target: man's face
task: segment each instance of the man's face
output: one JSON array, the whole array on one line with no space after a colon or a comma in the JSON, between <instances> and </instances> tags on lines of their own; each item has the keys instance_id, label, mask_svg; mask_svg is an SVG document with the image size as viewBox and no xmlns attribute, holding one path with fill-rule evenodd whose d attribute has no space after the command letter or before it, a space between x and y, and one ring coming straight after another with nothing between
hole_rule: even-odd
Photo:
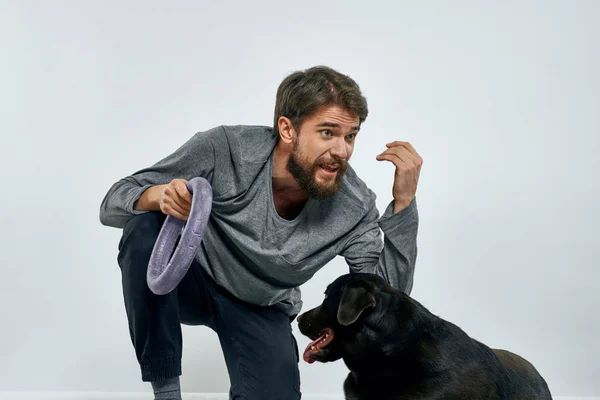
<instances>
[{"instance_id":1,"label":"man's face","mask_svg":"<svg viewBox=\"0 0 600 400\"><path fill-rule=\"evenodd\" d=\"M303 190L307 192L309 196L318 199L326 199L336 194L343 184L343 177L348 167L348 163L354 148L354 142L359 130L359 117L338 106L325 106L304 120L299 132L294 135L292 152L288 160L287 169L294 177Z\"/></svg>"}]
</instances>

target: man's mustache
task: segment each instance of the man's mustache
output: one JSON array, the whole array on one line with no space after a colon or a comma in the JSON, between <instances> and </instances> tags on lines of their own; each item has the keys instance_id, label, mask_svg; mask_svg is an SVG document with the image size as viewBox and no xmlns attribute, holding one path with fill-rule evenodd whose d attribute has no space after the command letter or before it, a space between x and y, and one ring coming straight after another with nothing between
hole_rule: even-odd
<instances>
[{"instance_id":1,"label":"man's mustache","mask_svg":"<svg viewBox=\"0 0 600 400\"><path fill-rule=\"evenodd\" d=\"M330 159L325 160L319 159L315 162L315 165L319 164L338 165L342 171L346 170L348 165L348 161L344 159L335 157Z\"/></svg>"}]
</instances>

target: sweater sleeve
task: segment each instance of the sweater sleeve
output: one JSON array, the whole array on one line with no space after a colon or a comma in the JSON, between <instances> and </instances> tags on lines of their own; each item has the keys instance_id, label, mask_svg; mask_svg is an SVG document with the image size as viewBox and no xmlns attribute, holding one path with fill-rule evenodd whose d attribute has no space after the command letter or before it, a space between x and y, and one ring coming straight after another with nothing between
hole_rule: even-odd
<instances>
[{"instance_id":1,"label":"sweater sleeve","mask_svg":"<svg viewBox=\"0 0 600 400\"><path fill-rule=\"evenodd\" d=\"M367 213L359 223L344 248L340 255L344 257L350 268L350 272L365 272L374 273L381 276L393 287L407 294L412 290L417 252L418 212L415 198L409 206L393 215L394 201L390 202L381 218L374 203Z\"/></svg>"},{"instance_id":2,"label":"sweater sleeve","mask_svg":"<svg viewBox=\"0 0 600 400\"><path fill-rule=\"evenodd\" d=\"M167 184L174 179L184 179L189 180L194 177L202 176L212 183L215 160L214 151L211 139L211 133L218 133L218 127L211 130L196 133L185 143L173 152L151 166L139 170L128 176L123 177L112 185L101 202L99 215L100 221L103 225L122 229L131 216L147 212L133 209L133 205L140 197L146 189L156 185Z\"/></svg>"}]
</instances>

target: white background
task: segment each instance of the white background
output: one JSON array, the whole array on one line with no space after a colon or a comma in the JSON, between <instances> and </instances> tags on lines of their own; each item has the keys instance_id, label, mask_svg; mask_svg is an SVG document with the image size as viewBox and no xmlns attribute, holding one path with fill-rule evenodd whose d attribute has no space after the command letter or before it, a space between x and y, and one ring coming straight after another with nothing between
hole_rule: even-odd
<instances>
[{"instance_id":1,"label":"white background","mask_svg":"<svg viewBox=\"0 0 600 400\"><path fill-rule=\"evenodd\" d=\"M195 132L223 124L271 124L276 88L287 73L321 63L354 77L369 100L370 114L361 134L351 163L376 193L381 211L390 200L393 168L374 159L390 140L409 140L425 160L417 195L420 213L419 252L413 296L438 315L462 327L468 334L492 346L510 349L528 358L546 378L554 395L600 395L599 249L600 181L599 171L600 1L456 1L250 2L69 1L5 1L0 2L0 95L1 169L0 390L89 391L149 391L149 384L142 383L127 328L116 255L120 231L99 224L99 204L112 182L171 153ZM216 335L205 327L185 327L182 389L187 392L228 392L229 383ZM300 363L303 393L339 393L347 371L343 363L309 365ZM329 264L303 287L305 309L320 303L325 284L348 270L342 258ZM297 334L301 351L309 341Z\"/></svg>"}]
</instances>

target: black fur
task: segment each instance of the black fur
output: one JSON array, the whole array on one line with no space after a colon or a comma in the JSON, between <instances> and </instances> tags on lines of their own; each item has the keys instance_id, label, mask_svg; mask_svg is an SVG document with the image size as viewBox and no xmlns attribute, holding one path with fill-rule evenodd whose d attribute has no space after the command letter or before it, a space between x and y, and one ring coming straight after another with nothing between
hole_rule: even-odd
<instances>
[{"instance_id":1,"label":"black fur","mask_svg":"<svg viewBox=\"0 0 600 400\"><path fill-rule=\"evenodd\" d=\"M343 359L350 372L343 385L345 395L347 400L389 400L412 399L476 400L495 399L501 400L532 399L543 400L552 398L546 382L529 362L517 355L504 350L493 349L471 338L457 326L434 315L419 303L405 294L394 289L377 275L353 273L341 276L326 288L326 297L321 305L300 315L298 319L299 332L314 340L328 327L333 333L333 340L311 358L322 363Z\"/></svg>"}]
</instances>

